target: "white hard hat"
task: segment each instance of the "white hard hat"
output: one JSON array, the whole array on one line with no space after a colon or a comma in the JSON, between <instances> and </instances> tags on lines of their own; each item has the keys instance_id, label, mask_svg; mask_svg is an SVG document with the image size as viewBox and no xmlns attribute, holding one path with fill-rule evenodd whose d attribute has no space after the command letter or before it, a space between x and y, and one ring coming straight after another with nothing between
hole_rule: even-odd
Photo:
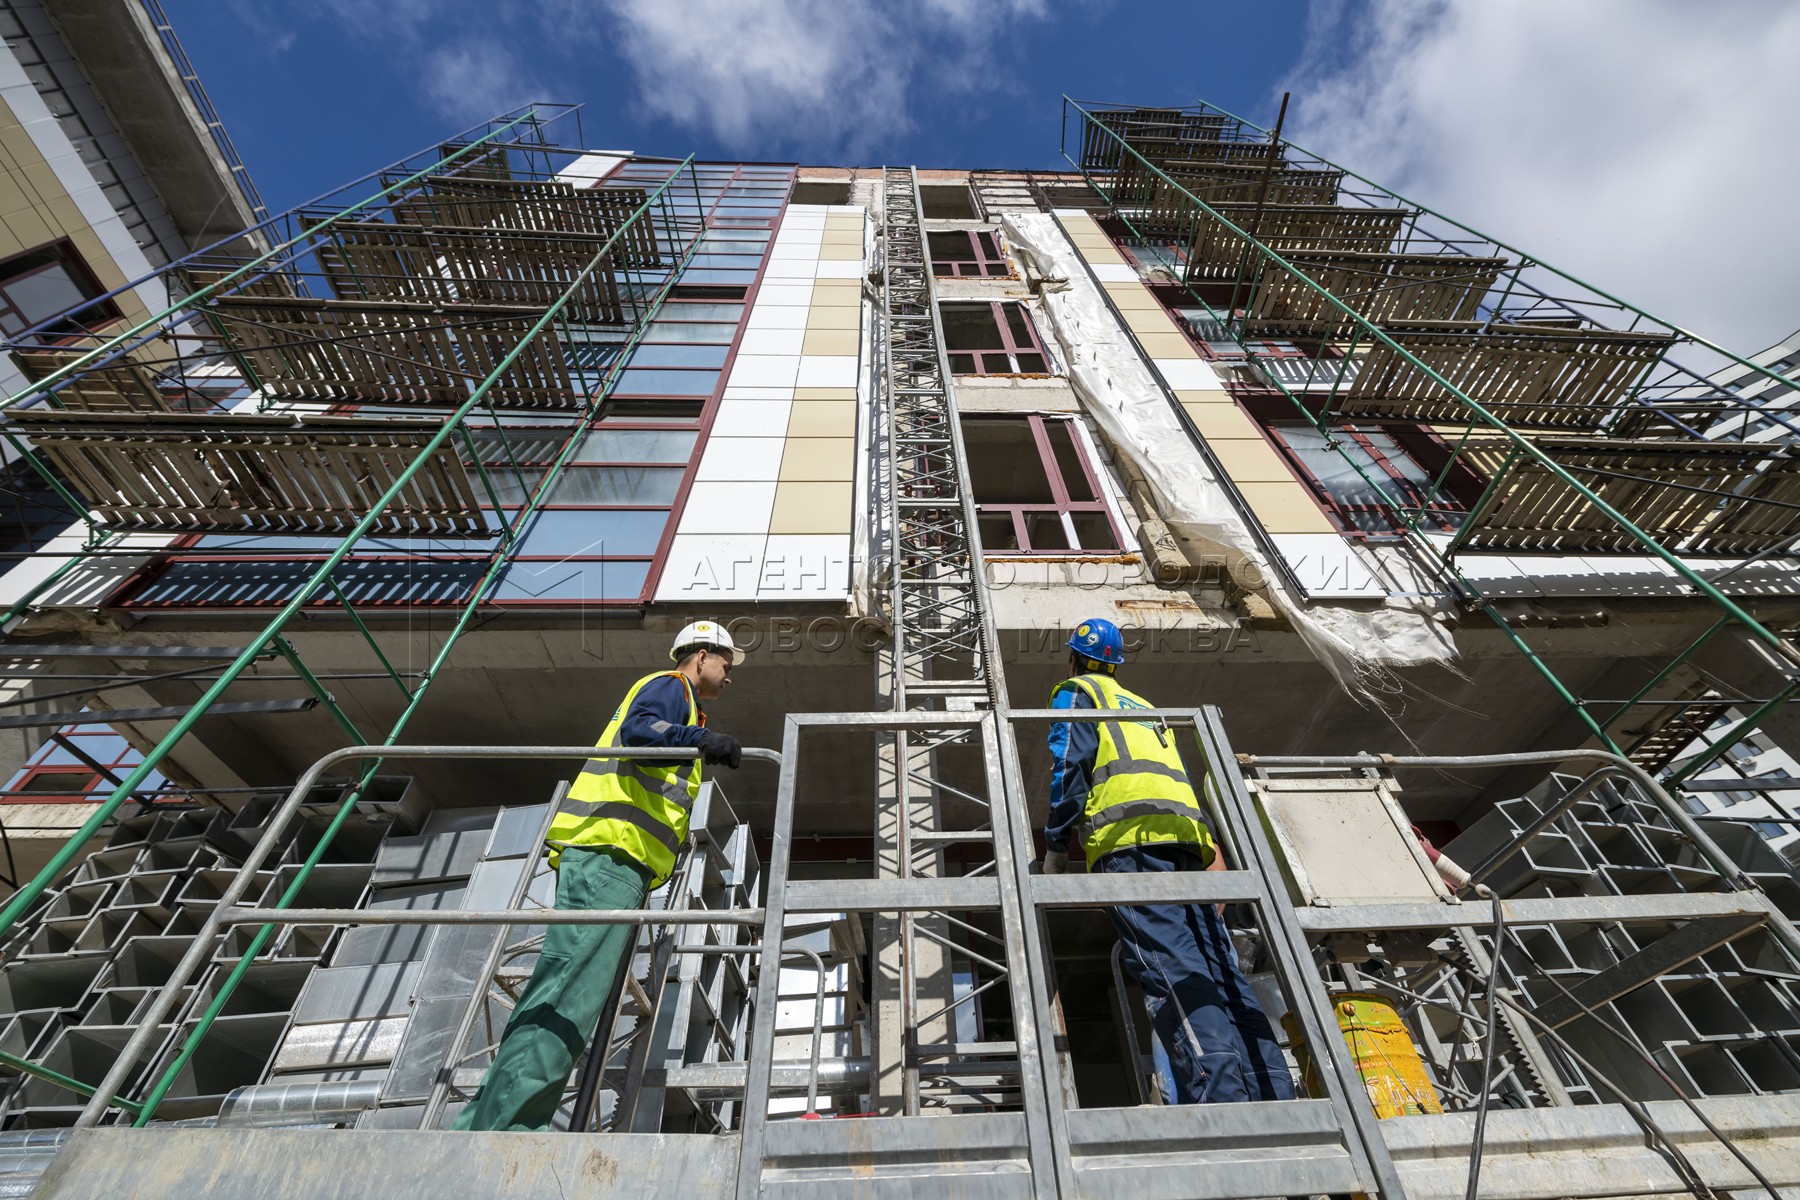
<instances>
[{"instance_id":1,"label":"white hard hat","mask_svg":"<svg viewBox=\"0 0 1800 1200\"><path fill-rule=\"evenodd\" d=\"M734 667L743 661L746 652L736 647L727 628L719 622L703 620L689 623L678 633L670 649L670 659L679 663L682 650L698 647L715 650L730 656L731 663Z\"/></svg>"}]
</instances>

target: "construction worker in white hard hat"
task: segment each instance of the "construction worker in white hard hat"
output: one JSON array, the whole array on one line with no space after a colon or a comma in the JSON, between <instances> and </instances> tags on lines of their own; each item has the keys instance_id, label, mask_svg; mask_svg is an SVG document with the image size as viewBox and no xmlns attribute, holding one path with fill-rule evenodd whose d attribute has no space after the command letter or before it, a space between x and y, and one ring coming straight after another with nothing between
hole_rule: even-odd
<instances>
[{"instance_id":1,"label":"construction worker in white hard hat","mask_svg":"<svg viewBox=\"0 0 1800 1200\"><path fill-rule=\"evenodd\" d=\"M707 729L702 703L717 699L730 684L731 670L744 658L722 623L699 620L683 628L670 648L674 669L648 675L632 685L601 734L597 747L695 747L698 759L597 758L586 762L550 827L547 843L557 878L555 904L559 910L641 909L648 894L668 878L687 835L690 811L701 784L701 763L739 767L742 747L731 735ZM465 1130L546 1130L557 1110L576 1061L583 1052L621 971L628 968L637 931L633 925L549 925L540 958L507 1026L485 1081L453 1126Z\"/></svg>"}]
</instances>

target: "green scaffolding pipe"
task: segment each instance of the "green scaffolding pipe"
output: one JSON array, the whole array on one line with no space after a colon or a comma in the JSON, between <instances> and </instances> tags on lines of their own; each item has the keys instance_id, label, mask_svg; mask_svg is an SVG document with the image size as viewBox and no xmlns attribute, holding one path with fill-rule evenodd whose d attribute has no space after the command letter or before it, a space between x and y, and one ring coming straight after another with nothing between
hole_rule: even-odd
<instances>
[{"instance_id":1,"label":"green scaffolding pipe","mask_svg":"<svg viewBox=\"0 0 1800 1200\"><path fill-rule=\"evenodd\" d=\"M1263 243L1184 189L1122 138L1065 96L1064 100L1089 121L1104 130L1167 185L1235 233L1255 245L1267 259L1290 271L1291 275L1439 385L1517 447L1594 506L1657 557L1668 563L1681 577L1741 623L1747 630L1783 655L1790 656L1784 640L1753 617L1654 538L1647 534L1530 441L1466 394L1376 326Z\"/></svg>"},{"instance_id":2,"label":"green scaffolding pipe","mask_svg":"<svg viewBox=\"0 0 1800 1200\"><path fill-rule=\"evenodd\" d=\"M328 217L210 284L206 285L161 312L145 319L0 403L0 411L9 408L34 395L47 393L118 346L185 310L191 311L200 303L253 272L264 263L300 245L336 221L373 204L391 194L441 170L478 147L524 122L537 123L536 109L532 110L471 142L420 171Z\"/></svg>"},{"instance_id":3,"label":"green scaffolding pipe","mask_svg":"<svg viewBox=\"0 0 1800 1200\"><path fill-rule=\"evenodd\" d=\"M1669 783L1677 784L1689 778L1715 761L1757 726L1758 722L1768 713L1779 707L1800 691L1800 681L1795 681L1784 688L1773 697L1759 706L1738 724L1724 734L1717 742L1670 774ZM1753 788L1755 780L1751 780L1747 783Z\"/></svg>"},{"instance_id":4,"label":"green scaffolding pipe","mask_svg":"<svg viewBox=\"0 0 1800 1200\"><path fill-rule=\"evenodd\" d=\"M368 627L335 580L327 580L328 586L357 627L366 642L383 667L404 695L411 697L412 692L380 647Z\"/></svg>"},{"instance_id":5,"label":"green scaffolding pipe","mask_svg":"<svg viewBox=\"0 0 1800 1200\"><path fill-rule=\"evenodd\" d=\"M204 1038L275 927L267 924L259 930L237 967L221 983L218 994L184 1041L181 1049L146 1097L134 1123L138 1128L147 1124ZM511 561L510 540L496 548L489 565L398 719L380 744L387 747L397 743L487 595ZM375 759L354 787L346 791L340 808L290 885L274 906L287 908L385 760ZM638 344L675 282L701 243L697 237L654 297L646 316L639 322L586 410L590 415L611 391L632 349ZM531 519L556 482L588 430L586 419L574 425L560 452L534 490L525 499L514 525L521 527ZM298 666L297 653L290 660Z\"/></svg>"},{"instance_id":6,"label":"green scaffolding pipe","mask_svg":"<svg viewBox=\"0 0 1800 1200\"><path fill-rule=\"evenodd\" d=\"M1731 623L1732 618L1728 615L1720 618L1712 626L1661 669L1615 712L1603 722L1603 727L1608 727L1628 713L1655 688L1662 683L1715 635Z\"/></svg>"},{"instance_id":7,"label":"green scaffolding pipe","mask_svg":"<svg viewBox=\"0 0 1800 1200\"><path fill-rule=\"evenodd\" d=\"M353 740L353 744L362 744L363 740L360 732L348 715L341 709L332 693L327 690L303 661L294 647L285 637L278 636L271 641L281 656L287 660L304 683L327 709L340 726Z\"/></svg>"},{"instance_id":8,"label":"green scaffolding pipe","mask_svg":"<svg viewBox=\"0 0 1800 1200\"><path fill-rule=\"evenodd\" d=\"M101 827L149 775L240 674L297 613L374 525L380 515L408 486L427 461L448 441L456 427L485 397L551 322L633 225L692 162L691 154L661 186L645 200L604 244L566 290L422 448L365 515L265 627L115 791L71 837L30 882L20 889L0 912L0 937L4 936Z\"/></svg>"},{"instance_id":9,"label":"green scaffolding pipe","mask_svg":"<svg viewBox=\"0 0 1800 1200\"><path fill-rule=\"evenodd\" d=\"M55 1084L79 1095L91 1098L97 1093L95 1088L70 1077L5 1051L0 1051L0 1064L26 1074ZM113 1096L111 1102L133 1116L142 1110L139 1104L121 1097Z\"/></svg>"},{"instance_id":10,"label":"green scaffolding pipe","mask_svg":"<svg viewBox=\"0 0 1800 1200\"><path fill-rule=\"evenodd\" d=\"M1790 387L1794 381L1766 367L1748 360L1705 337L1636 306L1519 248L1473 228L1422 203L1404 196L1369 178L1284 138L1288 145L1302 154L1337 170L1376 189L1397 201L1426 213L1520 258L1522 268L1526 265L1539 266L1640 318L1660 324L1666 329L1779 383ZM1266 134L1271 131L1218 106L1203 101L1202 105L1250 129ZM1064 100L1091 121L1093 117L1065 95Z\"/></svg>"}]
</instances>

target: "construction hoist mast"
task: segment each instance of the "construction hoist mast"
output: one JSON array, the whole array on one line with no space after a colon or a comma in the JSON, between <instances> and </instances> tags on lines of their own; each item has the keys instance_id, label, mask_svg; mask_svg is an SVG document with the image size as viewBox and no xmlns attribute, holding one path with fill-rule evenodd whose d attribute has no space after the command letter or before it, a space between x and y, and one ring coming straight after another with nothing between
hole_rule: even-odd
<instances>
[{"instance_id":1,"label":"construction hoist mast","mask_svg":"<svg viewBox=\"0 0 1800 1200\"><path fill-rule=\"evenodd\" d=\"M897 711L963 711L1004 707L1004 679L994 667L994 626L987 607L976 523L935 298L915 171L890 167L882 175L884 395L882 456L886 585L894 640L877 665L888 706ZM932 1101L934 1075L957 1055L955 991L947 950L947 920L924 912L876 915L872 1100L878 1112L913 1114ZM946 827L936 752L970 737L967 726L942 730L914 727L886 734L878 758L877 864L883 877L942 878L950 845L993 841L993 824L959 832ZM918 1016L930 1009L938 1015L922 1024Z\"/></svg>"}]
</instances>

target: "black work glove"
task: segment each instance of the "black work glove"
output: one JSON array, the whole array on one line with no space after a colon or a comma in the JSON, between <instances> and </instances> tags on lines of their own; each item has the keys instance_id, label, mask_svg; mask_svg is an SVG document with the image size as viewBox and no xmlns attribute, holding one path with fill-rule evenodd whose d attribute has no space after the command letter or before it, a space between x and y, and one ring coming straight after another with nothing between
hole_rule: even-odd
<instances>
[{"instance_id":1,"label":"black work glove","mask_svg":"<svg viewBox=\"0 0 1800 1200\"><path fill-rule=\"evenodd\" d=\"M742 749L738 740L728 734L709 730L702 733L697 745L704 762L710 765L724 765L732 769L739 768L742 758Z\"/></svg>"}]
</instances>

